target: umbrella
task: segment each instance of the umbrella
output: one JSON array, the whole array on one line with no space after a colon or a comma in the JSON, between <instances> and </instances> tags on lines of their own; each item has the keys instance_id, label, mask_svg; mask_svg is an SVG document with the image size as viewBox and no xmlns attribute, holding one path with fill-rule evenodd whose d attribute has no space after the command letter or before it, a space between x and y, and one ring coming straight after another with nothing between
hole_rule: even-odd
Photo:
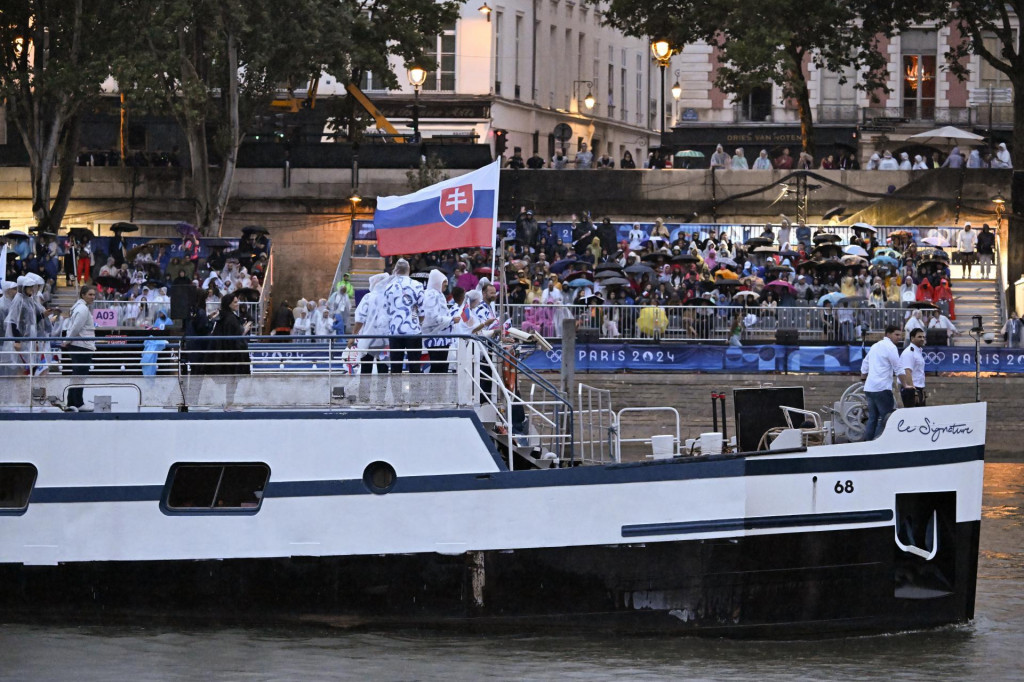
<instances>
[{"instance_id":1,"label":"umbrella","mask_svg":"<svg viewBox=\"0 0 1024 682\"><path fill-rule=\"evenodd\" d=\"M827 269L843 269L845 266L837 259L825 259L827 260L813 261L808 262L809 265L812 265L820 270Z\"/></svg>"},{"instance_id":2,"label":"umbrella","mask_svg":"<svg viewBox=\"0 0 1024 682\"><path fill-rule=\"evenodd\" d=\"M578 278L568 282L568 286L576 288L589 286L593 286L593 282L587 279L582 278Z\"/></svg>"},{"instance_id":3,"label":"umbrella","mask_svg":"<svg viewBox=\"0 0 1024 682\"><path fill-rule=\"evenodd\" d=\"M636 264L625 268L625 272L631 274L635 274L639 275L644 274L653 274L654 270L646 265L640 264Z\"/></svg>"},{"instance_id":4,"label":"umbrella","mask_svg":"<svg viewBox=\"0 0 1024 682\"><path fill-rule=\"evenodd\" d=\"M481 266L473 270L473 275L484 276L488 276L488 277L492 275L492 271L490 267Z\"/></svg>"},{"instance_id":5,"label":"umbrella","mask_svg":"<svg viewBox=\"0 0 1024 682\"><path fill-rule=\"evenodd\" d=\"M953 126L945 126L939 128L915 134L908 137L907 142L936 147L952 147L962 143L981 143L987 138L960 129Z\"/></svg>"},{"instance_id":6,"label":"umbrella","mask_svg":"<svg viewBox=\"0 0 1024 682\"><path fill-rule=\"evenodd\" d=\"M689 306L714 306L717 304L715 302L703 297L698 297L690 300L684 303L684 305Z\"/></svg>"},{"instance_id":7,"label":"umbrella","mask_svg":"<svg viewBox=\"0 0 1024 682\"><path fill-rule=\"evenodd\" d=\"M774 240L763 237L752 237L744 242L744 246L750 247L767 246L772 245Z\"/></svg>"},{"instance_id":8,"label":"umbrella","mask_svg":"<svg viewBox=\"0 0 1024 682\"><path fill-rule=\"evenodd\" d=\"M949 255L940 248L923 248L918 251L917 256L919 260L929 258L937 258L948 259Z\"/></svg>"},{"instance_id":9,"label":"umbrella","mask_svg":"<svg viewBox=\"0 0 1024 682\"><path fill-rule=\"evenodd\" d=\"M788 265L774 265L767 268L767 272L779 272L790 273L795 272L794 268Z\"/></svg>"},{"instance_id":10,"label":"umbrella","mask_svg":"<svg viewBox=\"0 0 1024 682\"><path fill-rule=\"evenodd\" d=\"M812 250L812 255L819 255L823 257L838 257L842 252L842 248L837 244L828 243L830 244L820 244Z\"/></svg>"},{"instance_id":11,"label":"umbrella","mask_svg":"<svg viewBox=\"0 0 1024 682\"><path fill-rule=\"evenodd\" d=\"M641 259L643 261L652 262L661 261L667 259L669 255L665 254L656 252L654 253L645 254Z\"/></svg>"},{"instance_id":12,"label":"umbrella","mask_svg":"<svg viewBox=\"0 0 1024 682\"><path fill-rule=\"evenodd\" d=\"M864 232L877 233L877 229L873 226L869 224L862 222L858 222L851 225L852 229L856 232Z\"/></svg>"},{"instance_id":13,"label":"umbrella","mask_svg":"<svg viewBox=\"0 0 1024 682\"><path fill-rule=\"evenodd\" d=\"M783 280L777 280L767 283L765 288L772 287L778 288L786 290L790 293L795 293L795 289L792 284Z\"/></svg>"},{"instance_id":14,"label":"umbrella","mask_svg":"<svg viewBox=\"0 0 1024 682\"><path fill-rule=\"evenodd\" d=\"M575 262L575 258L567 258L556 261L550 265L549 270L554 273L560 273L566 269L570 265Z\"/></svg>"},{"instance_id":15,"label":"umbrella","mask_svg":"<svg viewBox=\"0 0 1024 682\"><path fill-rule=\"evenodd\" d=\"M889 266L894 268L899 266L899 261L892 257L887 255L879 255L872 258L871 263L874 265L884 265Z\"/></svg>"},{"instance_id":16,"label":"umbrella","mask_svg":"<svg viewBox=\"0 0 1024 682\"><path fill-rule=\"evenodd\" d=\"M595 272L610 271L614 271L621 272L623 267L616 263L603 263L595 266Z\"/></svg>"},{"instance_id":17,"label":"umbrella","mask_svg":"<svg viewBox=\"0 0 1024 682\"><path fill-rule=\"evenodd\" d=\"M116 277L105 275L100 275L95 278L94 283L104 287L116 289L122 286L124 282Z\"/></svg>"},{"instance_id":18,"label":"umbrella","mask_svg":"<svg viewBox=\"0 0 1024 682\"><path fill-rule=\"evenodd\" d=\"M149 279L144 282L144 286L153 289L157 289L161 288L165 286L164 280L153 279Z\"/></svg>"},{"instance_id":19,"label":"umbrella","mask_svg":"<svg viewBox=\"0 0 1024 682\"><path fill-rule=\"evenodd\" d=\"M722 269L715 272L716 279L723 280L721 279L730 280L739 280L739 275L733 271Z\"/></svg>"},{"instance_id":20,"label":"umbrella","mask_svg":"<svg viewBox=\"0 0 1024 682\"><path fill-rule=\"evenodd\" d=\"M622 277L622 273L616 271L607 270L603 271L597 272L594 276L596 280L604 281L609 279L620 278Z\"/></svg>"},{"instance_id":21,"label":"umbrella","mask_svg":"<svg viewBox=\"0 0 1024 682\"><path fill-rule=\"evenodd\" d=\"M673 257L671 260L672 263L682 264L691 263L696 263L701 262L699 258L689 253L685 253Z\"/></svg>"},{"instance_id":22,"label":"umbrella","mask_svg":"<svg viewBox=\"0 0 1024 682\"><path fill-rule=\"evenodd\" d=\"M563 274L561 278L564 282L565 281L581 278L591 280L595 279L592 273L585 270L579 271L571 271Z\"/></svg>"},{"instance_id":23,"label":"umbrella","mask_svg":"<svg viewBox=\"0 0 1024 682\"><path fill-rule=\"evenodd\" d=\"M625 286L630 284L629 280L622 277L613 277L607 279L601 280L602 286Z\"/></svg>"},{"instance_id":24,"label":"umbrella","mask_svg":"<svg viewBox=\"0 0 1024 682\"><path fill-rule=\"evenodd\" d=\"M755 299L759 299L760 295L752 291L742 291L737 293L732 296L732 300Z\"/></svg>"},{"instance_id":25,"label":"umbrella","mask_svg":"<svg viewBox=\"0 0 1024 682\"><path fill-rule=\"evenodd\" d=\"M231 242L225 239L221 238L213 238L209 239L202 240L202 244L210 248L225 248L231 246Z\"/></svg>"},{"instance_id":26,"label":"umbrella","mask_svg":"<svg viewBox=\"0 0 1024 682\"><path fill-rule=\"evenodd\" d=\"M890 238L894 238L903 239L912 237L912 235L909 231L905 230L898 230L890 233L889 236Z\"/></svg>"},{"instance_id":27,"label":"umbrella","mask_svg":"<svg viewBox=\"0 0 1024 682\"><path fill-rule=\"evenodd\" d=\"M145 246L170 246L175 243L171 239L163 238L156 238L158 239L153 239L146 243Z\"/></svg>"},{"instance_id":28,"label":"umbrella","mask_svg":"<svg viewBox=\"0 0 1024 682\"><path fill-rule=\"evenodd\" d=\"M681 150L683 151L676 152L674 156L677 158L706 158L703 152L692 150Z\"/></svg>"},{"instance_id":29,"label":"umbrella","mask_svg":"<svg viewBox=\"0 0 1024 682\"><path fill-rule=\"evenodd\" d=\"M840 300L844 298L843 294L840 292L832 292L821 296L818 300L818 306L823 306L826 301L834 305Z\"/></svg>"},{"instance_id":30,"label":"umbrella","mask_svg":"<svg viewBox=\"0 0 1024 682\"><path fill-rule=\"evenodd\" d=\"M114 232L124 233L127 232L136 232L140 229L135 225L129 222L117 222L112 225L110 229Z\"/></svg>"},{"instance_id":31,"label":"umbrella","mask_svg":"<svg viewBox=\"0 0 1024 682\"><path fill-rule=\"evenodd\" d=\"M180 235L184 237L185 236L192 235L198 237L199 233L197 229L192 225L184 222L181 222L176 225L176 228Z\"/></svg>"},{"instance_id":32,"label":"umbrella","mask_svg":"<svg viewBox=\"0 0 1024 682\"><path fill-rule=\"evenodd\" d=\"M825 242L837 242L841 241L841 237L839 235L830 233L822 233L814 236L813 239L813 243L817 244L821 244Z\"/></svg>"},{"instance_id":33,"label":"umbrella","mask_svg":"<svg viewBox=\"0 0 1024 682\"><path fill-rule=\"evenodd\" d=\"M238 298L244 301L254 302L259 300L261 293L259 290L248 287L238 289L233 292L236 296Z\"/></svg>"},{"instance_id":34,"label":"umbrella","mask_svg":"<svg viewBox=\"0 0 1024 682\"><path fill-rule=\"evenodd\" d=\"M717 258L716 262L721 265L733 266L733 267L737 266L736 260L726 257L721 258ZM796 253L792 255L797 255Z\"/></svg>"},{"instance_id":35,"label":"umbrella","mask_svg":"<svg viewBox=\"0 0 1024 682\"><path fill-rule=\"evenodd\" d=\"M912 309L926 309L930 310L937 309L937 306L932 303L924 301L915 301L907 304L906 307Z\"/></svg>"},{"instance_id":36,"label":"umbrella","mask_svg":"<svg viewBox=\"0 0 1024 682\"><path fill-rule=\"evenodd\" d=\"M786 250L780 251L780 256L787 258L797 258L801 255L797 252L788 249Z\"/></svg>"},{"instance_id":37,"label":"umbrella","mask_svg":"<svg viewBox=\"0 0 1024 682\"><path fill-rule=\"evenodd\" d=\"M22 239L28 239L29 235L24 232L20 230L11 230L4 236L8 237L12 237L19 240Z\"/></svg>"},{"instance_id":38,"label":"umbrella","mask_svg":"<svg viewBox=\"0 0 1024 682\"><path fill-rule=\"evenodd\" d=\"M80 238L88 238L90 239L94 237L93 233L90 229L81 227L74 227L69 230L69 235L73 237Z\"/></svg>"},{"instance_id":39,"label":"umbrella","mask_svg":"<svg viewBox=\"0 0 1024 682\"><path fill-rule=\"evenodd\" d=\"M879 247L874 250L874 257L883 256L888 257L899 260L898 259L902 258L902 254L898 251L890 247Z\"/></svg>"},{"instance_id":40,"label":"umbrella","mask_svg":"<svg viewBox=\"0 0 1024 682\"><path fill-rule=\"evenodd\" d=\"M714 283L714 287L722 289L733 288L738 287L744 284L737 279L721 278L717 278Z\"/></svg>"},{"instance_id":41,"label":"umbrella","mask_svg":"<svg viewBox=\"0 0 1024 682\"><path fill-rule=\"evenodd\" d=\"M822 216L824 220L828 220L834 217L838 217L844 214L846 210L845 206L840 205L832 208L825 212Z\"/></svg>"},{"instance_id":42,"label":"umbrella","mask_svg":"<svg viewBox=\"0 0 1024 682\"><path fill-rule=\"evenodd\" d=\"M867 251L863 248L857 245L850 245L843 248L843 253L850 255L867 257L868 255Z\"/></svg>"},{"instance_id":43,"label":"umbrella","mask_svg":"<svg viewBox=\"0 0 1024 682\"><path fill-rule=\"evenodd\" d=\"M753 249L753 253L778 253L779 249L775 246L770 246L767 245L763 246L759 246Z\"/></svg>"},{"instance_id":44,"label":"umbrella","mask_svg":"<svg viewBox=\"0 0 1024 682\"><path fill-rule=\"evenodd\" d=\"M864 258L860 256L848 255L841 258L841 263L846 266L850 266L867 265L868 261Z\"/></svg>"},{"instance_id":45,"label":"umbrella","mask_svg":"<svg viewBox=\"0 0 1024 682\"><path fill-rule=\"evenodd\" d=\"M269 234L269 230L263 226L255 225L248 225L243 228L242 231L243 234Z\"/></svg>"},{"instance_id":46,"label":"umbrella","mask_svg":"<svg viewBox=\"0 0 1024 682\"><path fill-rule=\"evenodd\" d=\"M933 236L922 239L922 243L937 247L944 248L948 248L950 245L949 241L944 238L940 236Z\"/></svg>"}]
</instances>

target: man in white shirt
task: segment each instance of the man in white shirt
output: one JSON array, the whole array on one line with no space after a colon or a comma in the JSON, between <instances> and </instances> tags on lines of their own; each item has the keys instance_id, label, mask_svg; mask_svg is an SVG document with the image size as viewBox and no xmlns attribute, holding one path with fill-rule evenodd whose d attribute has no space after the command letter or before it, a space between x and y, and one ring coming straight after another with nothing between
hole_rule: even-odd
<instances>
[{"instance_id":1,"label":"man in white shirt","mask_svg":"<svg viewBox=\"0 0 1024 682\"><path fill-rule=\"evenodd\" d=\"M864 381L864 394L868 403L868 419L865 429L864 440L875 440L884 430L886 419L895 410L895 402L892 390L893 376L898 376L902 386L912 388L910 381L901 367L898 345L903 341L903 330L899 326L890 324L885 329L885 337L873 345L863 359L861 369L862 381Z\"/></svg>"},{"instance_id":2,"label":"man in white shirt","mask_svg":"<svg viewBox=\"0 0 1024 682\"><path fill-rule=\"evenodd\" d=\"M926 340L926 335L923 329L917 328L910 332L908 345L900 356L901 364L906 379L910 379L911 387L901 386L901 396L904 407L920 407L925 405L925 363L923 352Z\"/></svg>"},{"instance_id":3,"label":"man in white shirt","mask_svg":"<svg viewBox=\"0 0 1024 682\"><path fill-rule=\"evenodd\" d=\"M88 375L93 356L96 351L94 323L91 308L97 297L97 287L87 284L80 287L80 297L72 307L67 330L67 337L72 340L64 342L63 346L70 359L73 375ZM74 411L91 411L92 409L85 406L83 396L84 386L79 385L68 389L68 409Z\"/></svg>"},{"instance_id":4,"label":"man in white shirt","mask_svg":"<svg viewBox=\"0 0 1024 682\"><path fill-rule=\"evenodd\" d=\"M949 318L939 311L935 311L928 323L928 329L941 329L946 331L946 345L951 345L952 337L959 334L959 331Z\"/></svg>"},{"instance_id":5,"label":"man in white shirt","mask_svg":"<svg viewBox=\"0 0 1024 682\"><path fill-rule=\"evenodd\" d=\"M965 222L964 227L957 240L965 279L971 279L971 268L977 257L976 250L977 234L972 229L970 222Z\"/></svg>"}]
</instances>

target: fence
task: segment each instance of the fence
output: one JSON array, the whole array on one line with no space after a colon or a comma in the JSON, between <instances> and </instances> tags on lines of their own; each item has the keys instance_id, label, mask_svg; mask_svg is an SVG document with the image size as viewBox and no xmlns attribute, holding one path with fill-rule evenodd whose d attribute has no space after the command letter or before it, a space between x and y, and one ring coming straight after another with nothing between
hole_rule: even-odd
<instances>
[{"instance_id":1,"label":"fence","mask_svg":"<svg viewBox=\"0 0 1024 682\"><path fill-rule=\"evenodd\" d=\"M168 315L168 325L172 324L170 302L145 304L145 309L136 301L123 301L96 300L91 307L98 326L118 328L152 328L157 314L162 310ZM250 320L254 322L254 329L258 329L264 318L265 299L259 301L240 301L238 315L243 321ZM220 310L220 300L212 297L206 303L207 315ZM116 311L116 316L107 316L96 311Z\"/></svg>"},{"instance_id":2,"label":"fence","mask_svg":"<svg viewBox=\"0 0 1024 682\"><path fill-rule=\"evenodd\" d=\"M547 338L560 339L561 321L567 317L575 319L577 330L593 330L599 338L625 340L703 341L722 342L728 340L734 317L738 314L745 322L744 339L774 340L777 330L796 330L804 340L816 339L824 341L851 342L873 333L881 333L890 324L903 326L910 309L898 307L874 308L835 308L830 314L824 309L812 305L770 308L703 305L699 306L557 305L507 305L511 325L527 332L536 332Z\"/></svg>"}]
</instances>

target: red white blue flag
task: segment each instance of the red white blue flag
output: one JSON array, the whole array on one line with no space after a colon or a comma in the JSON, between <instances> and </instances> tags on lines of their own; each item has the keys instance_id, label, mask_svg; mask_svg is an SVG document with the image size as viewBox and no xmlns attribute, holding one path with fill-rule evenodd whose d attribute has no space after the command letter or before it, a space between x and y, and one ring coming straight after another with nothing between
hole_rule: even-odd
<instances>
[{"instance_id":1,"label":"red white blue flag","mask_svg":"<svg viewBox=\"0 0 1024 682\"><path fill-rule=\"evenodd\" d=\"M378 251L385 256L471 247L493 248L495 240L500 159L491 164L467 174L426 187L412 194L401 196L378 197L374 222L378 243Z\"/></svg>"}]
</instances>

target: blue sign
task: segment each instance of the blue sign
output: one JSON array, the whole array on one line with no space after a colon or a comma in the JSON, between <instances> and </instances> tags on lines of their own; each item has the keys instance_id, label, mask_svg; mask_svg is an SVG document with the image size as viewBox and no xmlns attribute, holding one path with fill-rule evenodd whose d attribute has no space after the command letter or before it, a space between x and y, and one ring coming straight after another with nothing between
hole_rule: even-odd
<instances>
[{"instance_id":1,"label":"blue sign","mask_svg":"<svg viewBox=\"0 0 1024 682\"><path fill-rule=\"evenodd\" d=\"M611 372L627 370L686 371L742 373L770 372L843 373L858 373L866 349L861 346L795 346L773 345L744 346L739 348L722 345L646 344L585 344L577 346L576 371ZM974 349L938 346L923 349L927 372L957 372L972 371L975 366ZM981 370L987 372L1024 373L1024 349L998 349L981 350ZM539 351L527 358L526 363L530 368L540 371L558 371L561 365L561 346L555 346L554 350L544 353Z\"/></svg>"}]
</instances>

